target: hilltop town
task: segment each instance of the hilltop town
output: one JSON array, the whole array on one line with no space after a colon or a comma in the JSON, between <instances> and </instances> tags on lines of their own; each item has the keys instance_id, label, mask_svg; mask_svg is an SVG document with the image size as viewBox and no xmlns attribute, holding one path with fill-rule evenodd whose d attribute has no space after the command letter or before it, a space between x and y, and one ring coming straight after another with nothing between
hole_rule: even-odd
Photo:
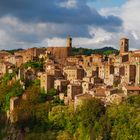
<instances>
[{"instance_id":1,"label":"hilltop town","mask_svg":"<svg viewBox=\"0 0 140 140\"><path fill-rule=\"evenodd\" d=\"M18 91L15 90L14 94L8 94L8 104L6 110L7 114L7 118L13 123L18 121L21 117L22 111L20 117L17 115L13 115L13 113L19 106L23 102L34 97L35 95L36 90L28 90L31 85L36 84L39 86L39 90L45 95L45 102L55 101L58 103L62 103L66 106L73 106L75 111L79 105L80 107L84 101L91 99L95 99L100 100L104 107L106 107L120 104L124 101L131 96L140 94L140 50L133 51L129 50L129 39L125 38L121 38L119 43L120 45L120 50L119 54L111 54L107 55L95 54L91 54L90 56L82 55L72 55L71 51L72 49L72 38L69 36L67 39L67 45L60 47L36 48L31 48L24 50L15 51L14 54L9 53L5 51L0 51L0 70L1 84L12 86L14 84ZM28 92L33 93L32 97L29 97ZM1 108L3 107L1 103Z\"/></svg>"}]
</instances>

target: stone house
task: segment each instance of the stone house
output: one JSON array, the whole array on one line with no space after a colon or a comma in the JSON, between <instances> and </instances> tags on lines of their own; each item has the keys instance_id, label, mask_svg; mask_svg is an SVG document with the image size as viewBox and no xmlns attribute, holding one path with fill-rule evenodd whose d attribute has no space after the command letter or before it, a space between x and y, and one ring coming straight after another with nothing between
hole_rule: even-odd
<instances>
[{"instance_id":1,"label":"stone house","mask_svg":"<svg viewBox=\"0 0 140 140\"><path fill-rule=\"evenodd\" d=\"M136 50L138 51L134 51L131 58L131 64L136 66L136 75L135 84L138 85L140 84L140 50Z\"/></svg>"},{"instance_id":2,"label":"stone house","mask_svg":"<svg viewBox=\"0 0 140 140\"><path fill-rule=\"evenodd\" d=\"M6 58L11 55L11 54L5 51L0 51L0 62L6 61Z\"/></svg>"},{"instance_id":3,"label":"stone house","mask_svg":"<svg viewBox=\"0 0 140 140\"><path fill-rule=\"evenodd\" d=\"M70 83L66 80L62 79L56 79L54 82L54 87L57 91L62 92L66 92L68 83Z\"/></svg>"},{"instance_id":4,"label":"stone house","mask_svg":"<svg viewBox=\"0 0 140 140\"><path fill-rule=\"evenodd\" d=\"M65 76L67 80L71 81L72 80L78 80L76 79L82 80L85 75L84 69L80 67L77 67L73 66L75 67L71 66L66 66L68 67L64 67L63 71L64 75Z\"/></svg>"},{"instance_id":5,"label":"stone house","mask_svg":"<svg viewBox=\"0 0 140 140\"><path fill-rule=\"evenodd\" d=\"M125 95L129 96L130 95L140 94L140 86L126 86L128 85L124 86L123 85L122 90L123 90Z\"/></svg>"},{"instance_id":6,"label":"stone house","mask_svg":"<svg viewBox=\"0 0 140 140\"><path fill-rule=\"evenodd\" d=\"M47 91L53 88L54 88L54 76L47 73L42 73L41 78L40 76L40 81L41 89L45 91L47 94Z\"/></svg>"},{"instance_id":7,"label":"stone house","mask_svg":"<svg viewBox=\"0 0 140 140\"><path fill-rule=\"evenodd\" d=\"M12 73L14 68L14 65L12 63L6 62L0 62L0 76L4 76L4 74L8 73Z\"/></svg>"},{"instance_id":8,"label":"stone house","mask_svg":"<svg viewBox=\"0 0 140 140\"><path fill-rule=\"evenodd\" d=\"M93 66L92 65L92 57L90 56L83 56L83 67L85 68Z\"/></svg>"},{"instance_id":9,"label":"stone house","mask_svg":"<svg viewBox=\"0 0 140 140\"><path fill-rule=\"evenodd\" d=\"M69 99L70 100L74 100L74 97L77 95L82 93L82 85L80 84L72 84L70 83L67 87L67 96Z\"/></svg>"},{"instance_id":10,"label":"stone house","mask_svg":"<svg viewBox=\"0 0 140 140\"><path fill-rule=\"evenodd\" d=\"M72 42L72 38L69 36L68 35L67 42L67 47L62 47L64 46L60 47L48 47L47 49L48 53L49 51L51 55L55 57L53 58L57 60L60 59L65 59L71 55Z\"/></svg>"},{"instance_id":11,"label":"stone house","mask_svg":"<svg viewBox=\"0 0 140 140\"><path fill-rule=\"evenodd\" d=\"M94 77L90 76L87 76L83 78L83 81L92 83L93 85L94 81Z\"/></svg>"},{"instance_id":12,"label":"stone house","mask_svg":"<svg viewBox=\"0 0 140 140\"><path fill-rule=\"evenodd\" d=\"M92 59L92 63L95 65L97 65L103 61L103 56L99 54L93 54L91 55Z\"/></svg>"},{"instance_id":13,"label":"stone house","mask_svg":"<svg viewBox=\"0 0 140 140\"><path fill-rule=\"evenodd\" d=\"M88 93L89 90L93 88L93 84L89 82L82 82L82 85L83 93Z\"/></svg>"},{"instance_id":14,"label":"stone house","mask_svg":"<svg viewBox=\"0 0 140 140\"><path fill-rule=\"evenodd\" d=\"M14 109L17 108L20 102L20 98L18 97L14 97L10 98L10 108L8 113L7 111L7 116L10 120L12 123L16 122L18 118L13 114Z\"/></svg>"},{"instance_id":15,"label":"stone house","mask_svg":"<svg viewBox=\"0 0 140 140\"><path fill-rule=\"evenodd\" d=\"M19 67L23 64L23 57L22 56L18 56L17 54L17 56L13 55L10 55L6 57L5 60L10 63L11 63L16 66Z\"/></svg>"},{"instance_id":16,"label":"stone house","mask_svg":"<svg viewBox=\"0 0 140 140\"><path fill-rule=\"evenodd\" d=\"M40 54L45 54L46 50L45 48L30 48L26 50L23 50L15 52L15 54L13 55L18 56L22 56L23 58L23 63L27 63L26 62L34 60L39 58Z\"/></svg>"}]
</instances>

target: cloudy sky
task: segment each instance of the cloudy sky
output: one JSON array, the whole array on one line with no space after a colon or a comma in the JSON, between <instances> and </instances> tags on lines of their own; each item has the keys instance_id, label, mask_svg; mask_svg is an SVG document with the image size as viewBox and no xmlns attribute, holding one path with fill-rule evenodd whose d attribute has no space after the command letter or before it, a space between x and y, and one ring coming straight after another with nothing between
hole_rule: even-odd
<instances>
[{"instance_id":1,"label":"cloudy sky","mask_svg":"<svg viewBox=\"0 0 140 140\"><path fill-rule=\"evenodd\" d=\"M96 48L100 48L106 46L112 46L118 49L119 45L119 39L122 37L126 37L130 39L130 49L140 49L140 0L0 0L0 49L28 48L36 46L40 47L45 46L59 46L66 45L66 39L67 35L71 35L73 38L73 46L77 47Z\"/></svg>"}]
</instances>

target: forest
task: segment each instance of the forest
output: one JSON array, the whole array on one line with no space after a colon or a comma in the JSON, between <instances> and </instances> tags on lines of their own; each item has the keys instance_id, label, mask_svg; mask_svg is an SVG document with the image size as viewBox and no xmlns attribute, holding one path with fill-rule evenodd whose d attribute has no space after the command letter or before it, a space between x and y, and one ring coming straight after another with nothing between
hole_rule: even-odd
<instances>
[{"instance_id":1,"label":"forest","mask_svg":"<svg viewBox=\"0 0 140 140\"><path fill-rule=\"evenodd\" d=\"M127 98L124 102L119 105L111 104L113 105L105 107L101 101L96 99L92 99L84 101L83 104L75 109L71 103L68 107L64 103L64 102L59 99L57 93L54 89L50 90L47 95L42 91L40 91L40 83L36 80L31 82L29 86L24 90L22 88L18 80L10 85L4 80L1 81L0 88L0 139L9 138L7 137L14 138L19 130L23 135L25 140L78 140L138 140L140 136L140 95L131 96ZM18 118L16 122L11 124L9 120L6 119L6 112L9 108L9 103L10 97L20 96L23 94L27 94L27 99L21 101L19 105L14 111L13 115ZM4 79L8 79L10 76L5 75Z\"/></svg>"}]
</instances>

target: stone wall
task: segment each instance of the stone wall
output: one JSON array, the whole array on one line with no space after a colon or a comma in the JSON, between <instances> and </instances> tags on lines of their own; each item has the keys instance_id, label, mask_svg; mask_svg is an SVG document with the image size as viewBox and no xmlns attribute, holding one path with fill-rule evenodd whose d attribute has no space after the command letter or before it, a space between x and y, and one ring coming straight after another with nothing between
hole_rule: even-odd
<instances>
[{"instance_id":1,"label":"stone wall","mask_svg":"<svg viewBox=\"0 0 140 140\"><path fill-rule=\"evenodd\" d=\"M47 51L51 53L56 59L60 59L67 58L69 55L70 57L70 48L66 47L50 47L46 49L48 50Z\"/></svg>"}]
</instances>

